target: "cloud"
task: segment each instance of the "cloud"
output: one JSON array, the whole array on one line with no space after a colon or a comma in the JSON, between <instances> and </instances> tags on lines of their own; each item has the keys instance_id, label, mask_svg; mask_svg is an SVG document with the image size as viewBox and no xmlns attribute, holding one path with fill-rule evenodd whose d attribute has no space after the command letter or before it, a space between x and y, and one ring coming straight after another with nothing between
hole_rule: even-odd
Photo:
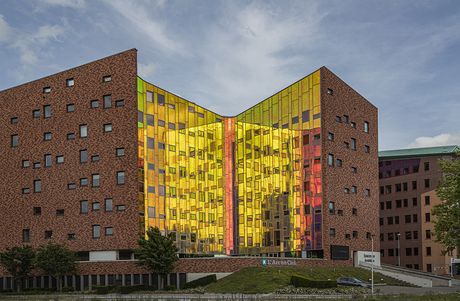
<instances>
[{"instance_id":1,"label":"cloud","mask_svg":"<svg viewBox=\"0 0 460 301\"><path fill-rule=\"evenodd\" d=\"M12 31L12 29L7 23L4 19L4 16L0 14L0 42L4 42L8 40L11 35Z\"/></svg>"},{"instance_id":2,"label":"cloud","mask_svg":"<svg viewBox=\"0 0 460 301\"><path fill-rule=\"evenodd\" d=\"M139 63L138 64L138 74L141 78L146 79L150 76L151 76L157 71L158 67L156 64L152 63L150 63L146 65Z\"/></svg>"},{"instance_id":3,"label":"cloud","mask_svg":"<svg viewBox=\"0 0 460 301\"><path fill-rule=\"evenodd\" d=\"M415 139L415 141L408 145L407 148L415 148L426 147L441 146L456 145L460 145L460 131L459 133L453 134L442 134L432 137L419 137Z\"/></svg>"},{"instance_id":4,"label":"cloud","mask_svg":"<svg viewBox=\"0 0 460 301\"><path fill-rule=\"evenodd\" d=\"M86 3L85 0L41 0L42 3L53 6L59 6L75 8L79 8L81 9L86 7Z\"/></svg>"}]
</instances>

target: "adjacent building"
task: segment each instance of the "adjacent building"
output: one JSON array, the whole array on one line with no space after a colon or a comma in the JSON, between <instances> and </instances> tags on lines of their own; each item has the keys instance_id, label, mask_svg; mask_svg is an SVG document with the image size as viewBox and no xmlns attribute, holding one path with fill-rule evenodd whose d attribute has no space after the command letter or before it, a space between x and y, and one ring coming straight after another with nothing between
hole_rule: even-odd
<instances>
[{"instance_id":1,"label":"adjacent building","mask_svg":"<svg viewBox=\"0 0 460 301\"><path fill-rule=\"evenodd\" d=\"M174 233L180 257L213 256L253 256L327 259L322 261L309 261L307 265L352 265L352 251L371 251L372 234L378 234L378 184L376 167L378 159L377 109L324 66L318 70L236 116L221 116L137 77L137 50L134 49L0 92L2 129L0 170L6 175L0 179L0 207L3 217L0 222L0 248L24 244L36 247L50 241L62 243L79 252L84 268L81 275L95 275L100 282L112 282L106 274L134 274L132 261L138 235L153 225L165 233ZM379 240L374 239L374 249L379 250ZM76 286L76 280L67 279Z\"/></svg>"},{"instance_id":2,"label":"adjacent building","mask_svg":"<svg viewBox=\"0 0 460 301\"><path fill-rule=\"evenodd\" d=\"M431 234L434 230L433 217L430 212L433 206L440 203L440 199L435 195L436 184L443 175L438 164L438 160L456 158L455 152L457 145L437 147L383 151L379 152L380 214L380 244L381 262L386 263L441 274L448 274L451 260L457 257L457 252L450 252L444 256L441 255L442 245L434 242Z\"/></svg>"}]
</instances>

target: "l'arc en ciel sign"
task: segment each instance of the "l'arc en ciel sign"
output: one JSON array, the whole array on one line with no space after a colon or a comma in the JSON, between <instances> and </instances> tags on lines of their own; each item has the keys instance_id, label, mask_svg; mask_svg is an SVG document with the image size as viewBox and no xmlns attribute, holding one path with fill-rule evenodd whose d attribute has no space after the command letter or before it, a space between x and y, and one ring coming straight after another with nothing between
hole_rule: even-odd
<instances>
[{"instance_id":1,"label":"l'arc en ciel sign","mask_svg":"<svg viewBox=\"0 0 460 301\"><path fill-rule=\"evenodd\" d=\"M265 259L261 259L263 260L261 262L263 266L290 266L297 265L296 261L292 260L283 260Z\"/></svg>"}]
</instances>

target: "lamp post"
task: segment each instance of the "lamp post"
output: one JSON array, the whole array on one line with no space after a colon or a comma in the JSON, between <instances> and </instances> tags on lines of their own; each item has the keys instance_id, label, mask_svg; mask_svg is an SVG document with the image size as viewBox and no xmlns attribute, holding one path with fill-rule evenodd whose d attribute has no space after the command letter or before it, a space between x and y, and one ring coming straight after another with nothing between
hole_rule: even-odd
<instances>
[{"instance_id":1,"label":"lamp post","mask_svg":"<svg viewBox=\"0 0 460 301\"><path fill-rule=\"evenodd\" d=\"M371 265L371 282L372 296L374 293L374 286L373 288L374 282L373 265L374 261L374 254L372 253L374 253L373 249L374 251L374 246L373 241L375 234L372 234L371 238L372 242L372 249L371 260L372 258Z\"/></svg>"},{"instance_id":2,"label":"lamp post","mask_svg":"<svg viewBox=\"0 0 460 301\"><path fill-rule=\"evenodd\" d=\"M397 233L398 241L398 265L400 268L400 233Z\"/></svg>"}]
</instances>

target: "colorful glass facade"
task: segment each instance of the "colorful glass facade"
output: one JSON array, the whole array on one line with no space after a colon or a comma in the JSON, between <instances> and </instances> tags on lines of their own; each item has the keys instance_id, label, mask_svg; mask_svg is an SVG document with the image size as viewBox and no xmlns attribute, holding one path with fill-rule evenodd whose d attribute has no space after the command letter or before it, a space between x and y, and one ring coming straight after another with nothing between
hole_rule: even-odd
<instances>
[{"instance_id":1,"label":"colorful glass facade","mask_svg":"<svg viewBox=\"0 0 460 301\"><path fill-rule=\"evenodd\" d=\"M237 254L254 254L284 252L292 252L293 257L305 250L321 250L323 246L322 201L320 76L318 70L235 117L223 117L152 85L138 78L139 202L141 232L150 226L155 226L168 233L175 232L177 245L182 253Z\"/></svg>"}]
</instances>

